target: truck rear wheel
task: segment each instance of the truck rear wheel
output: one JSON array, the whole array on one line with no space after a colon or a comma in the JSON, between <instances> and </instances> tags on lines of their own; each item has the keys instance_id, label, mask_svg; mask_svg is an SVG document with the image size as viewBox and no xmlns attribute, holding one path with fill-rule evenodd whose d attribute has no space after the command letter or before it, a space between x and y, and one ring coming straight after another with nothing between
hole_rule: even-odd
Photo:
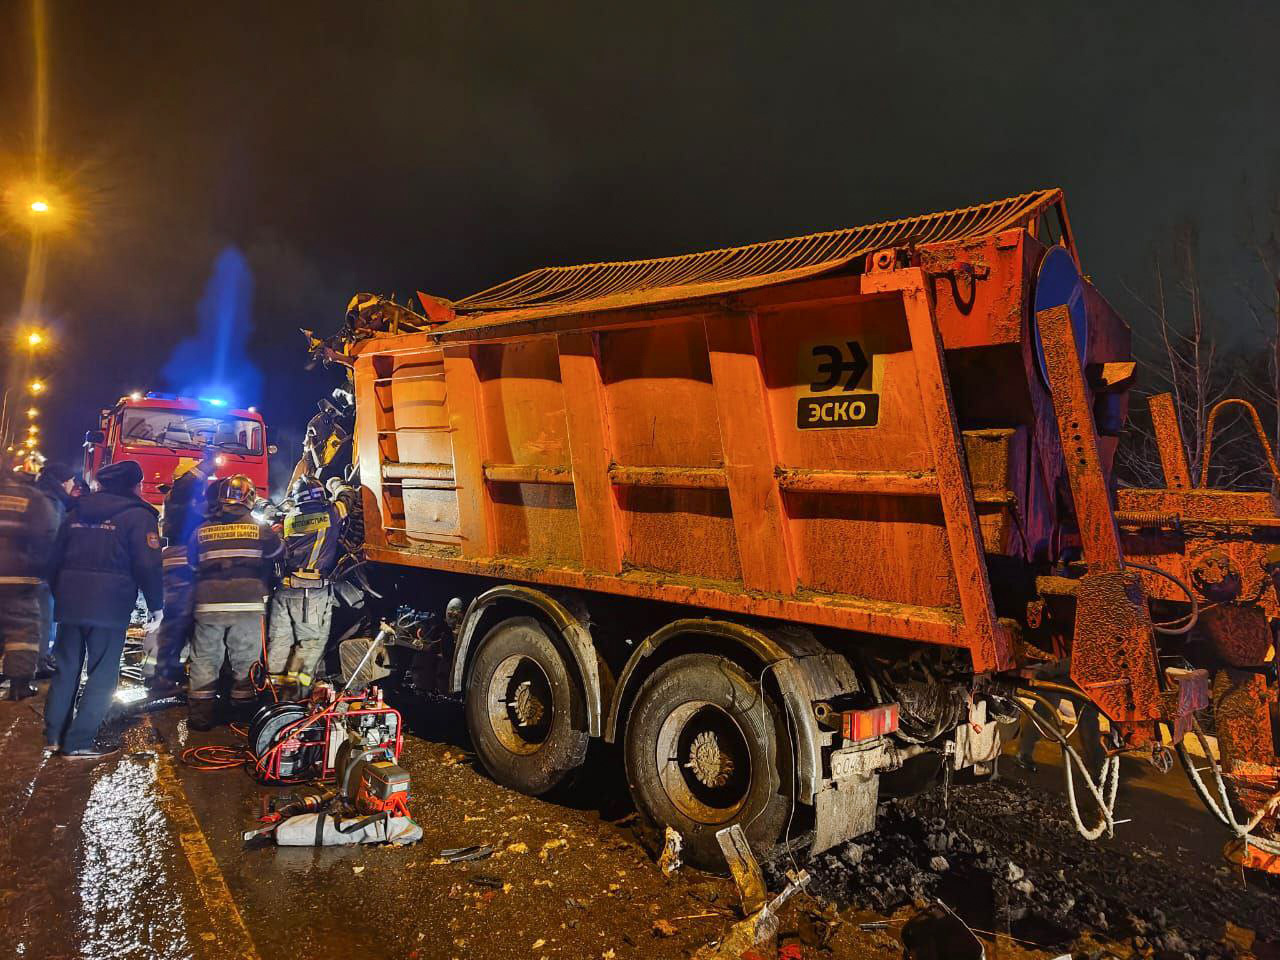
<instances>
[{"instance_id":1,"label":"truck rear wheel","mask_svg":"<svg viewBox=\"0 0 1280 960\"><path fill-rule=\"evenodd\" d=\"M517 617L501 621L485 635L471 665L465 698L465 717L472 743L484 768L495 781L529 795L542 795L558 786L585 761L589 739L585 726L585 703L582 691L561 654L540 623L531 617Z\"/></svg>"},{"instance_id":2,"label":"truck rear wheel","mask_svg":"<svg viewBox=\"0 0 1280 960\"><path fill-rule=\"evenodd\" d=\"M783 709L737 664L712 654L687 654L658 667L641 688L628 719L625 740L625 766L632 796L642 815L659 830L669 825L682 835L684 860L702 869L723 869L724 861L715 833L738 822L756 854L764 854L777 842L791 814L793 800L792 755Z\"/></svg>"}]
</instances>

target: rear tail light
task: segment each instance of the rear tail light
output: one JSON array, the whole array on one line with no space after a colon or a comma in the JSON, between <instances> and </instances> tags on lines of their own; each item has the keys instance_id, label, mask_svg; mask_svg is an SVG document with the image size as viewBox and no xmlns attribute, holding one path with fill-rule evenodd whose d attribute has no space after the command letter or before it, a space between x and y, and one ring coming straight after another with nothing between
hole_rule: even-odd
<instances>
[{"instance_id":1,"label":"rear tail light","mask_svg":"<svg viewBox=\"0 0 1280 960\"><path fill-rule=\"evenodd\" d=\"M894 703L865 709L843 711L841 729L845 740L855 742L874 738L895 732L899 725L899 705Z\"/></svg>"}]
</instances>

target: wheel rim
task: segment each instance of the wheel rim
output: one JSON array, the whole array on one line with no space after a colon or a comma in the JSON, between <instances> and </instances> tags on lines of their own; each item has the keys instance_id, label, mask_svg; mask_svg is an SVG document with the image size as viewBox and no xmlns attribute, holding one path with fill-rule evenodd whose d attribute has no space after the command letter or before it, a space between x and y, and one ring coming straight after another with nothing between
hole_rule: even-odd
<instances>
[{"instance_id":1,"label":"wheel rim","mask_svg":"<svg viewBox=\"0 0 1280 960\"><path fill-rule=\"evenodd\" d=\"M500 663L490 679L486 699L489 721L498 740L509 752L524 755L534 753L543 746L550 734L554 714L552 687L549 679L537 660L516 653Z\"/></svg>"},{"instance_id":2,"label":"wheel rim","mask_svg":"<svg viewBox=\"0 0 1280 960\"><path fill-rule=\"evenodd\" d=\"M658 779L669 800L680 812L699 823L718 824L731 820L741 811L747 800L751 782L751 757L748 741L741 727L732 715L714 703L699 700L681 704L668 715L660 727L656 744Z\"/></svg>"}]
</instances>

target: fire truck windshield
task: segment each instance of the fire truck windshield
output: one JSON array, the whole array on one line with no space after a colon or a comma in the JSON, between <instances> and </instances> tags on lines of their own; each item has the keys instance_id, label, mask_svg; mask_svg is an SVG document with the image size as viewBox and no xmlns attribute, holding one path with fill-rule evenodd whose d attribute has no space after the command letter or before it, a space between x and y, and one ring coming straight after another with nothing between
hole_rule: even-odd
<instances>
[{"instance_id":1,"label":"fire truck windshield","mask_svg":"<svg viewBox=\"0 0 1280 960\"><path fill-rule=\"evenodd\" d=\"M192 411L153 409L125 409L122 417L121 440L125 445L161 447L176 449L200 449L211 446L228 453L243 455L257 455L263 452L263 426L259 421L215 417Z\"/></svg>"}]
</instances>

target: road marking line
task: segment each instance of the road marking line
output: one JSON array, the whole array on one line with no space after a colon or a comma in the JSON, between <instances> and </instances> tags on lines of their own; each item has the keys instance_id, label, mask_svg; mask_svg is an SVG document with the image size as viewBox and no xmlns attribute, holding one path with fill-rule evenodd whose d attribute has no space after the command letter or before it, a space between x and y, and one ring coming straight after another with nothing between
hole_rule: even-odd
<instances>
[{"instance_id":1,"label":"road marking line","mask_svg":"<svg viewBox=\"0 0 1280 960\"><path fill-rule=\"evenodd\" d=\"M148 719L156 738L156 783L170 801L168 812L170 819L177 831L180 845L192 871L201 896L218 933L218 941L225 951L220 955L237 957L243 960L261 960L251 936L230 893L224 877L209 846L174 768L173 760L152 720Z\"/></svg>"}]
</instances>

